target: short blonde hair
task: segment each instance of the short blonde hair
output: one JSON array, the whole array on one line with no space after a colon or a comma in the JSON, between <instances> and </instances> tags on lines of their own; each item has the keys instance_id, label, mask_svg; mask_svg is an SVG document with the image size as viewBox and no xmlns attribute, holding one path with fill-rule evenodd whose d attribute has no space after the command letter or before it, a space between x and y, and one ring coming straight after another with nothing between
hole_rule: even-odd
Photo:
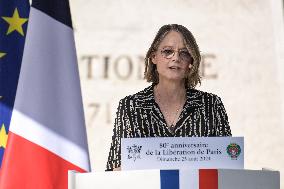
<instances>
[{"instance_id":1,"label":"short blonde hair","mask_svg":"<svg viewBox=\"0 0 284 189\"><path fill-rule=\"evenodd\" d=\"M197 84L201 84L201 79L199 73L199 66L201 61L201 57L200 53L199 48L194 37L190 31L185 27L181 25L175 24L168 24L170 25L165 25L160 28L153 41L146 55L145 60L145 67L144 78L149 82L153 82L151 83L158 84L159 82L159 77L156 66L152 61L152 57L153 53L157 51L157 49L161 42L167 34L171 31L175 31L181 33L184 38L185 45L188 50L190 53L193 59L192 67L187 76L185 80L185 87L194 88L195 88Z\"/></svg>"}]
</instances>

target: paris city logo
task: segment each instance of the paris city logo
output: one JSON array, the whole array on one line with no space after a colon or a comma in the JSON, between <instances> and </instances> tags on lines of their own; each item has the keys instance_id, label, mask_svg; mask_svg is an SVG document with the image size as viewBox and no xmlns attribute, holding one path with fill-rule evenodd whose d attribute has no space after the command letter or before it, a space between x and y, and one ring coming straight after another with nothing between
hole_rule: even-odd
<instances>
[{"instance_id":1,"label":"paris city logo","mask_svg":"<svg viewBox=\"0 0 284 189\"><path fill-rule=\"evenodd\" d=\"M228 145L227 148L227 152L230 157L232 158L230 159L236 160L241 153L241 148L238 144L234 143L232 143Z\"/></svg>"},{"instance_id":2,"label":"paris city logo","mask_svg":"<svg viewBox=\"0 0 284 189\"><path fill-rule=\"evenodd\" d=\"M131 146L127 146L128 154L127 158L129 159L133 159L134 163L137 159L141 159L140 153L141 153L142 146L139 146L135 144Z\"/></svg>"}]
</instances>

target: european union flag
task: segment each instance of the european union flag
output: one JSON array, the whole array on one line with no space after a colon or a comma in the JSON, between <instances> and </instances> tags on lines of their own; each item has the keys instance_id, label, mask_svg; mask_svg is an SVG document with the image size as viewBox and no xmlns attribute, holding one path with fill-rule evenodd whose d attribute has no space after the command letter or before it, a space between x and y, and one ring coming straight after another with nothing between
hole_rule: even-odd
<instances>
[{"instance_id":1,"label":"european union flag","mask_svg":"<svg viewBox=\"0 0 284 189\"><path fill-rule=\"evenodd\" d=\"M6 1L0 1L0 167L1 169L2 161L7 142L10 122L16 93L21 64L23 52L28 19L30 7L29 0L10 0Z\"/></svg>"}]
</instances>

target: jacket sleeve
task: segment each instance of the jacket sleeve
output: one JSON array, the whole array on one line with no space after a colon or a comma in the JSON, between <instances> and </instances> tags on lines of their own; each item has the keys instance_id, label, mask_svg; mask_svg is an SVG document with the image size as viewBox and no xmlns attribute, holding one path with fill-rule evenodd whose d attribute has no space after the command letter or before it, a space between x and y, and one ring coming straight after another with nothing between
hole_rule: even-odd
<instances>
[{"instance_id":1,"label":"jacket sleeve","mask_svg":"<svg viewBox=\"0 0 284 189\"><path fill-rule=\"evenodd\" d=\"M228 117L224 106L222 102L220 97L217 97L216 104L216 136L231 136L231 130L229 124Z\"/></svg>"},{"instance_id":2,"label":"jacket sleeve","mask_svg":"<svg viewBox=\"0 0 284 189\"><path fill-rule=\"evenodd\" d=\"M113 170L113 169L121 166L121 139L124 121L123 120L123 115L125 114L125 110L123 106L123 100L124 99L120 100L117 110L114 126L113 131L112 142L110 148L108 159L106 167L106 170L109 171Z\"/></svg>"},{"instance_id":3,"label":"jacket sleeve","mask_svg":"<svg viewBox=\"0 0 284 189\"><path fill-rule=\"evenodd\" d=\"M106 170L109 171L113 170L115 168L121 167L121 138L129 138L133 137L130 127L133 126L133 102L130 95L121 100L120 101L117 110L116 117L114 125L112 140L107 163Z\"/></svg>"}]
</instances>

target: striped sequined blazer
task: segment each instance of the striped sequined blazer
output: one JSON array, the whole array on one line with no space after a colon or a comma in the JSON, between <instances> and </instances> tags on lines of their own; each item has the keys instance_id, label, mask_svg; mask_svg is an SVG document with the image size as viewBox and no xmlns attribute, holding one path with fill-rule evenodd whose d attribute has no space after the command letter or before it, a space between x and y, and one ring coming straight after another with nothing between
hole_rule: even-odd
<instances>
[{"instance_id":1,"label":"striped sequined blazer","mask_svg":"<svg viewBox=\"0 0 284 189\"><path fill-rule=\"evenodd\" d=\"M170 131L169 129L159 107L154 98L154 86L152 85L133 95L128 96L120 100L116 116L113 132L113 136L106 168L106 170L112 170L117 167L121 167L121 138L148 137L192 137L231 136L231 132L226 112L221 100L218 96L210 93L204 92L194 89L187 89L187 98L184 106L175 126L175 131Z\"/></svg>"}]
</instances>

